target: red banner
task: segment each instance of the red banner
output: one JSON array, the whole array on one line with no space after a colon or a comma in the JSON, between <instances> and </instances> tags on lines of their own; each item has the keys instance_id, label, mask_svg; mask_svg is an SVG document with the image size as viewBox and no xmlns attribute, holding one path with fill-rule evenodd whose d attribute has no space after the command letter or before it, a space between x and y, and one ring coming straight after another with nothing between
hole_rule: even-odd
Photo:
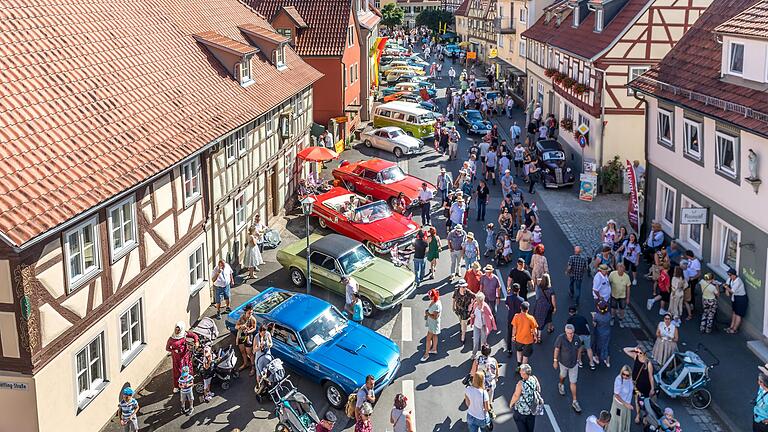
<instances>
[{"instance_id":1,"label":"red banner","mask_svg":"<svg viewBox=\"0 0 768 432\"><path fill-rule=\"evenodd\" d=\"M635 232L639 232L639 211L638 188L636 174L632 163L628 160L626 160L626 169L629 181L630 191L630 197L628 205L628 218L630 225Z\"/></svg>"}]
</instances>

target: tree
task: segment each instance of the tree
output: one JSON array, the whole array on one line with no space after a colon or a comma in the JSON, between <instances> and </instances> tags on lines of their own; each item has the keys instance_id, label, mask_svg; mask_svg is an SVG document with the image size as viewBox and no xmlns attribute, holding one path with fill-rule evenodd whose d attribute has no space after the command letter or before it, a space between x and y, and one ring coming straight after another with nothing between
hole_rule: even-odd
<instances>
[{"instance_id":1,"label":"tree","mask_svg":"<svg viewBox=\"0 0 768 432\"><path fill-rule=\"evenodd\" d=\"M453 25L454 21L454 16L449 12L444 10L428 9L423 9L416 17L415 22L417 26L424 26L436 32L439 31L439 26L444 25L447 23L449 27Z\"/></svg>"},{"instance_id":2,"label":"tree","mask_svg":"<svg viewBox=\"0 0 768 432\"><path fill-rule=\"evenodd\" d=\"M381 25L391 28L403 25L404 14L404 10L395 3L388 3L382 7L381 11L382 15Z\"/></svg>"}]
</instances>

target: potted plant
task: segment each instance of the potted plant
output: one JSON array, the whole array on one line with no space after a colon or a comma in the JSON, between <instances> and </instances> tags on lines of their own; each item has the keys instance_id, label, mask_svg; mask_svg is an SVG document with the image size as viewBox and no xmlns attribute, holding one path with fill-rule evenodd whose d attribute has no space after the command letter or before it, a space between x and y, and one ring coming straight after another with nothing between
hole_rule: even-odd
<instances>
[{"instance_id":1,"label":"potted plant","mask_svg":"<svg viewBox=\"0 0 768 432\"><path fill-rule=\"evenodd\" d=\"M553 77L554 75L558 73L558 70L554 68L549 68L544 71L545 76L549 78Z\"/></svg>"},{"instance_id":2,"label":"potted plant","mask_svg":"<svg viewBox=\"0 0 768 432\"><path fill-rule=\"evenodd\" d=\"M591 89L586 85L581 83L580 83L578 83L574 85L572 90L573 90L575 94L580 95L582 95Z\"/></svg>"},{"instance_id":3,"label":"potted plant","mask_svg":"<svg viewBox=\"0 0 768 432\"><path fill-rule=\"evenodd\" d=\"M566 76L566 75L560 72L555 72L555 74L553 76L553 80L556 84L560 84Z\"/></svg>"},{"instance_id":4,"label":"potted plant","mask_svg":"<svg viewBox=\"0 0 768 432\"><path fill-rule=\"evenodd\" d=\"M576 84L576 80L573 79L569 77L565 77L562 81L562 87L569 90Z\"/></svg>"},{"instance_id":5,"label":"potted plant","mask_svg":"<svg viewBox=\"0 0 768 432\"><path fill-rule=\"evenodd\" d=\"M607 164L600 169L599 177L601 186L603 193L621 193L623 171L624 167L620 160L619 156L617 155Z\"/></svg>"},{"instance_id":6,"label":"potted plant","mask_svg":"<svg viewBox=\"0 0 768 432\"><path fill-rule=\"evenodd\" d=\"M560 123L561 128L569 132L573 132L573 120L569 118L563 118Z\"/></svg>"}]
</instances>

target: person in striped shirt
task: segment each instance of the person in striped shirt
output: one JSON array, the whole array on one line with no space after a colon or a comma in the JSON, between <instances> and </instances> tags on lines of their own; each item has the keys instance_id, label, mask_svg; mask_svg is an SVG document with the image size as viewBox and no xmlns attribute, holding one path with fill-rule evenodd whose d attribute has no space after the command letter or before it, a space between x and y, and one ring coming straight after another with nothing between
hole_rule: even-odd
<instances>
[{"instance_id":1,"label":"person in striped shirt","mask_svg":"<svg viewBox=\"0 0 768 432\"><path fill-rule=\"evenodd\" d=\"M120 416L120 422L123 427L124 432L138 432L139 429L138 424L137 415L139 407L137 400L133 398L134 393L133 389L127 386L122 392L122 399L119 404Z\"/></svg>"},{"instance_id":2,"label":"person in striped shirt","mask_svg":"<svg viewBox=\"0 0 768 432\"><path fill-rule=\"evenodd\" d=\"M194 384L194 377L190 374L188 365L182 368L182 373L178 380L178 386L180 390L180 399L182 412L190 416L194 410L193 404L194 404L193 390ZM187 409L186 403L190 403Z\"/></svg>"}]
</instances>

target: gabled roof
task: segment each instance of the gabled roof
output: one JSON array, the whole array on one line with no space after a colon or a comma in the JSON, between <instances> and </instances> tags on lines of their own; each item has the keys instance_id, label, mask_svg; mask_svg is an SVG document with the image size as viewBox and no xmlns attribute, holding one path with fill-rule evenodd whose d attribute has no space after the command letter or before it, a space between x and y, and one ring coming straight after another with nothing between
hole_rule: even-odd
<instances>
[{"instance_id":1,"label":"gabled roof","mask_svg":"<svg viewBox=\"0 0 768 432\"><path fill-rule=\"evenodd\" d=\"M635 22L641 12L652 4L654 0L627 0L625 4L612 20L608 23L600 33L594 33L595 13L591 12L583 19L577 28L572 27L572 18L568 20L563 19L559 27L554 16L546 23L546 14L542 15L536 23L521 34L522 37L550 45L579 57L589 60L593 60L607 48L613 45L629 26ZM560 10L566 4L566 0L562 0L549 6L549 8Z\"/></svg>"},{"instance_id":2,"label":"gabled roof","mask_svg":"<svg viewBox=\"0 0 768 432\"><path fill-rule=\"evenodd\" d=\"M236 55L244 55L258 52L257 48L219 34L213 31L207 31L192 35L199 42L210 47L224 50Z\"/></svg>"},{"instance_id":3,"label":"gabled roof","mask_svg":"<svg viewBox=\"0 0 768 432\"><path fill-rule=\"evenodd\" d=\"M174 166L216 140L301 91L322 76L287 48L287 67L279 72L262 54L254 54L251 64L255 83L244 89L198 40L219 43L238 52L251 45L236 26L247 23L269 28L267 21L236 0L88 0L6 0L0 10L0 236L11 245L20 246Z\"/></svg>"},{"instance_id":4,"label":"gabled roof","mask_svg":"<svg viewBox=\"0 0 768 432\"><path fill-rule=\"evenodd\" d=\"M768 1L764 0L755 4L750 8L740 13L716 27L714 31L718 33L731 34L739 36L763 38L768 38Z\"/></svg>"},{"instance_id":5,"label":"gabled roof","mask_svg":"<svg viewBox=\"0 0 768 432\"><path fill-rule=\"evenodd\" d=\"M294 21L298 28L304 28L309 27L305 21L298 11L294 6L286 6L281 9Z\"/></svg>"},{"instance_id":6,"label":"gabled roof","mask_svg":"<svg viewBox=\"0 0 768 432\"><path fill-rule=\"evenodd\" d=\"M286 37L275 32L270 29L255 25L251 23L246 23L237 27L248 35L260 40L275 44L287 43L290 39Z\"/></svg>"},{"instance_id":7,"label":"gabled roof","mask_svg":"<svg viewBox=\"0 0 768 432\"><path fill-rule=\"evenodd\" d=\"M729 22L736 16L743 16L742 12L747 10L757 2L753 0L715 0L662 61L643 75L630 83L631 87L682 106L688 107L715 118L719 118L768 137L768 96L766 92L722 80L721 75L721 56L723 45L716 37L715 31L721 24Z\"/></svg>"},{"instance_id":8,"label":"gabled roof","mask_svg":"<svg viewBox=\"0 0 768 432\"><path fill-rule=\"evenodd\" d=\"M467 14L471 0L463 0L463 1L453 14L456 16L467 16Z\"/></svg>"},{"instance_id":9,"label":"gabled roof","mask_svg":"<svg viewBox=\"0 0 768 432\"><path fill-rule=\"evenodd\" d=\"M345 50L346 33L349 22L352 5L351 0L248 0L247 3L271 22L285 6L294 6L309 27L302 29L296 41L295 51L302 56L341 56Z\"/></svg>"}]
</instances>

